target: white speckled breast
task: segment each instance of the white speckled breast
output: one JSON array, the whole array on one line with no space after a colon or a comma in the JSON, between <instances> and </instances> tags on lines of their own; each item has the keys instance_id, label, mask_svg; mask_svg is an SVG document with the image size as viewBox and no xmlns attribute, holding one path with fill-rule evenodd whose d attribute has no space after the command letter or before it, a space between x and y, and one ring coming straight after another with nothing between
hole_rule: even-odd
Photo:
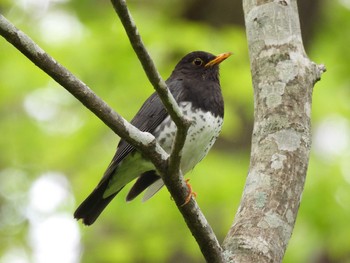
<instances>
[{"instance_id":1,"label":"white speckled breast","mask_svg":"<svg viewBox=\"0 0 350 263\"><path fill-rule=\"evenodd\" d=\"M210 112L205 112L199 109L193 109L191 102L181 102L179 105L184 115L193 121L188 132L184 148L182 154L181 169L184 174L194 168L196 164L204 158L214 143L220 133L223 121L221 117L212 115ZM154 134L160 144L166 152L170 153L176 130L176 126L169 116L168 116L155 131Z\"/></svg>"}]
</instances>

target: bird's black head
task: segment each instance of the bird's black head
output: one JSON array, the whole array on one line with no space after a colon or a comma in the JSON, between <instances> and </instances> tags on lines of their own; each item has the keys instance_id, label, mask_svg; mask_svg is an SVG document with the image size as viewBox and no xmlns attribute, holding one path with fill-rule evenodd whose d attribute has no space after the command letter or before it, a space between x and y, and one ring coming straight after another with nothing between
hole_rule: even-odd
<instances>
[{"instance_id":1,"label":"bird's black head","mask_svg":"<svg viewBox=\"0 0 350 263\"><path fill-rule=\"evenodd\" d=\"M224 60L232 54L230 53L224 53L217 56L207 52L201 51L194 51L184 56L176 66L173 74L178 75L178 74L183 75L190 75L195 78L197 77L203 79L218 79L219 71L219 64Z\"/></svg>"}]
</instances>

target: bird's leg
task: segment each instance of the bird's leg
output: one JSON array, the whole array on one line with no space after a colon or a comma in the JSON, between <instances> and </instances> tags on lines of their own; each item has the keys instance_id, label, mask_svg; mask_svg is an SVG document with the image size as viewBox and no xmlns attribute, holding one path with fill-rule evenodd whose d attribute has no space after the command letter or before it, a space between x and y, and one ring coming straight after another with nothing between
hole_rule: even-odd
<instances>
[{"instance_id":1,"label":"bird's leg","mask_svg":"<svg viewBox=\"0 0 350 263\"><path fill-rule=\"evenodd\" d=\"M181 206L181 207L186 205L191 200L191 196L192 197L196 198L197 197L197 193L193 191L192 187L189 183L189 180L191 179L186 179L185 182L188 188L188 194L185 201Z\"/></svg>"}]
</instances>

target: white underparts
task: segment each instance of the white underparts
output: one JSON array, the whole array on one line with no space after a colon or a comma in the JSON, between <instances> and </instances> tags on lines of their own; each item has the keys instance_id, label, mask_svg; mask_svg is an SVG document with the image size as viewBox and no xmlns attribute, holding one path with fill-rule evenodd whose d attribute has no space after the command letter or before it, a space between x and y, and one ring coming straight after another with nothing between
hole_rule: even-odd
<instances>
[{"instance_id":1,"label":"white underparts","mask_svg":"<svg viewBox=\"0 0 350 263\"><path fill-rule=\"evenodd\" d=\"M182 172L184 175L195 167L195 165L201 161L205 157L220 133L223 122L223 117L215 116L210 112L206 112L200 109L194 109L191 102L180 102L179 106L185 116L186 115L192 122L188 132L187 137L182 151L181 168ZM158 142L166 152L170 154L176 131L176 126L169 116L156 128L154 134ZM147 200L155 194L163 185L161 179L154 183L155 187L152 185L148 188L144 196L143 201Z\"/></svg>"}]
</instances>

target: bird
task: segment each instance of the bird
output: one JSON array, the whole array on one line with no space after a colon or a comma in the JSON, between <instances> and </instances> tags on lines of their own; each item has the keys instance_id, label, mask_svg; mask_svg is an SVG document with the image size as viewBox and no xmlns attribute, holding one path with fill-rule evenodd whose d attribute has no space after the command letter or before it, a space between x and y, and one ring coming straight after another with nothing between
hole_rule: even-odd
<instances>
[{"instance_id":1,"label":"bird","mask_svg":"<svg viewBox=\"0 0 350 263\"><path fill-rule=\"evenodd\" d=\"M191 170L205 157L219 135L223 123L224 111L224 103L219 80L219 64L233 53L227 52L216 56L204 51L193 51L183 57L177 64L166 82L167 86L178 104L181 111L191 122L182 152L180 167L184 175ZM113 198L131 181L136 180L126 196L126 201L131 201L145 190L143 201L147 200L160 190L164 184L153 164L130 144L121 138L114 156L97 186L75 211L74 216L77 220L82 219L84 226L93 224ZM172 146L177 128L162 103L158 95L155 91L143 104L130 123L142 131L151 133L159 144L167 153L171 152Z\"/></svg>"}]
</instances>

